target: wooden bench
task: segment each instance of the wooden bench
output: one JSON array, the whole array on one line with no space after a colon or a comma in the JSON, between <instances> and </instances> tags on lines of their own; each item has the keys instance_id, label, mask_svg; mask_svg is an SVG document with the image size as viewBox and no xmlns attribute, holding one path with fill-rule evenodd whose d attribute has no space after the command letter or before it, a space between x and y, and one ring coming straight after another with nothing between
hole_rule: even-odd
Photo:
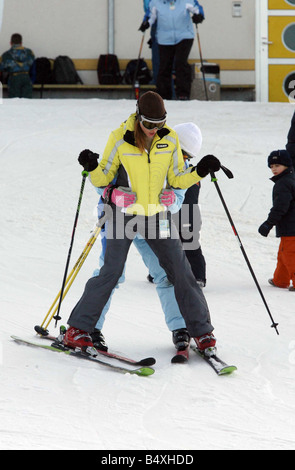
<instances>
[{"instance_id":1,"label":"wooden bench","mask_svg":"<svg viewBox=\"0 0 295 470\"><path fill-rule=\"evenodd\" d=\"M129 91L133 98L133 86L128 84L108 85L99 84L97 79L97 83L91 84L75 84L71 85L65 84L43 84L45 85L34 84L33 88L40 91L40 98L42 98L44 93L47 95L46 91L55 91L92 92L103 92L103 97L106 92L111 92L115 91L125 93ZM208 62L218 64L221 71L255 71L255 59L209 59ZM96 72L97 70L98 58L94 59L72 59L78 73L82 71L89 71ZM119 65L122 76L130 59L119 59ZM254 88L254 85L221 85L221 88ZM156 88L154 84L140 85L141 90L153 90ZM152 63L151 59L144 59L148 66L149 70L152 70ZM199 59L190 59L188 63L192 64L197 63ZM7 85L3 85L3 89L5 89Z\"/></svg>"},{"instance_id":2,"label":"wooden bench","mask_svg":"<svg viewBox=\"0 0 295 470\"><path fill-rule=\"evenodd\" d=\"M116 91L120 92L125 93L129 91L131 96L133 93L133 85L129 84L123 84L123 83L115 85L113 84L107 85L99 84L97 78L97 83L91 84L76 84L72 85L64 84L46 84L43 86L43 90L55 90L66 91L64 90L72 91L89 92L93 91L104 92L109 92ZM74 63L76 69L78 73L81 71L88 71L97 72L98 58L94 59L72 59ZM119 59L119 65L122 76L130 59ZM141 90L152 90L156 88L153 84L147 85L140 85ZM34 89L42 89L42 85L38 85L34 84ZM152 67L151 61L147 61L150 71Z\"/></svg>"},{"instance_id":3,"label":"wooden bench","mask_svg":"<svg viewBox=\"0 0 295 470\"><path fill-rule=\"evenodd\" d=\"M116 85L112 84L108 85L99 84L97 78L97 83L89 84L46 84L42 85L38 84L33 84L33 89L40 92L40 98L47 94L46 91L64 91L85 92L85 93L94 91L103 92L121 91L123 93L130 92L130 95L133 95L133 84L125 84L121 83ZM81 71L90 71L97 72L98 59L72 59L78 73ZM130 59L119 60L120 69L122 76ZM140 85L140 90L153 90L157 87L153 84L149 84L145 85ZM150 70L152 69L151 60L147 60L148 66ZM3 90L6 90L7 85L3 84ZM52 61L52 68L53 66L53 59Z\"/></svg>"}]
</instances>

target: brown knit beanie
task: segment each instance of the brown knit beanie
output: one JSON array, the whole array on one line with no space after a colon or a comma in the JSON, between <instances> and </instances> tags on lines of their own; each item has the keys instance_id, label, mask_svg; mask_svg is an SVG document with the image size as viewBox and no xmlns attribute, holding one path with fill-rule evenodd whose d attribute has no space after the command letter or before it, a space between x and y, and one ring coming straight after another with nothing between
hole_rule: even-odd
<instances>
[{"instance_id":1,"label":"brown knit beanie","mask_svg":"<svg viewBox=\"0 0 295 470\"><path fill-rule=\"evenodd\" d=\"M137 113L146 117L146 118L158 120L165 120L166 116L166 112L164 104L162 97L158 94L152 91L148 91L139 98L138 105Z\"/></svg>"}]
</instances>

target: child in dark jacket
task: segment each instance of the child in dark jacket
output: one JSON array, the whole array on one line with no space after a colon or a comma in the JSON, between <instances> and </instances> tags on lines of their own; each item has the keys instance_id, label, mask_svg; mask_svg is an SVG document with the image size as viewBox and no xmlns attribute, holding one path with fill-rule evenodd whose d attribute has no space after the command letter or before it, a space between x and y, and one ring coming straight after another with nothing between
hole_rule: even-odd
<instances>
[{"instance_id":1,"label":"child in dark jacket","mask_svg":"<svg viewBox=\"0 0 295 470\"><path fill-rule=\"evenodd\" d=\"M268 164L274 176L270 179L275 183L273 190L273 205L266 221L260 226L258 230L261 235L267 237L273 226L276 226L276 236L281 238L278 254L277 265L272 279L268 281L271 285L282 288L289 288L290 291L295 291L295 177L290 154L285 150L272 151L268 158Z\"/></svg>"}]
</instances>

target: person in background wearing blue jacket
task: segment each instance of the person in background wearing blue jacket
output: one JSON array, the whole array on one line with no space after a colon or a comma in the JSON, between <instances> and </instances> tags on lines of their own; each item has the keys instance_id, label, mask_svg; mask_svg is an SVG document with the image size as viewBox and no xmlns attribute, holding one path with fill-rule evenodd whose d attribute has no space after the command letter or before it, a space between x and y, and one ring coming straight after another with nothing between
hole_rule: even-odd
<instances>
[{"instance_id":1,"label":"person in background wearing blue jacket","mask_svg":"<svg viewBox=\"0 0 295 470\"><path fill-rule=\"evenodd\" d=\"M139 29L143 32L157 22L157 26L156 35L158 44L160 61L159 70L157 78L157 92L161 95L163 99L172 99L173 95L172 84L172 71L174 72L175 78L175 90L177 99L182 100L189 100L191 88L191 69L188 63L188 59L194 40L195 33L194 32L193 23L198 24L204 20L204 10L197 0L159 0L151 0L149 7L149 17L144 20Z\"/></svg>"},{"instance_id":2,"label":"person in background wearing blue jacket","mask_svg":"<svg viewBox=\"0 0 295 470\"><path fill-rule=\"evenodd\" d=\"M157 257L144 239L138 233L132 242L134 244L148 270L149 274L153 279L165 317L165 321L168 328L172 333L172 339L176 349L179 350L184 349L189 344L190 338L183 318L181 314L175 297L173 285L168 281L166 273L161 266ZM184 201L187 199L187 193L192 194L188 200L190 214L187 221L191 226L185 230L190 231L190 237L181 238L184 248L197 282L205 284L205 261L202 254L199 242L199 235L201 219L195 197L195 189L192 187L187 190L174 190L176 198L173 203L166 208L176 217L180 210ZM179 139L184 158L193 158L198 156L202 143L202 135L200 129L193 123L189 122L180 124L175 126ZM110 307L112 295L105 306L93 333L91 335L94 346L98 349L105 351L108 349L102 330L105 321L105 317ZM102 231L102 250L99 263L101 267L94 271L93 276L97 276L104 262L104 254L106 246L107 230L105 226ZM104 204L100 199L98 206L98 215L101 216ZM186 217L183 217L182 221L177 224L180 230L180 236L183 231L183 227ZM117 286L125 281L125 274L123 273ZM99 195L103 194L103 188L95 188ZM195 210L193 215L191 204L195 204Z\"/></svg>"},{"instance_id":3,"label":"person in background wearing blue jacket","mask_svg":"<svg viewBox=\"0 0 295 470\"><path fill-rule=\"evenodd\" d=\"M32 98L32 84L29 72L34 60L34 55L31 49L23 47L22 42L22 35L16 33L11 36L11 48L3 54L0 64L0 71L8 72L8 94L9 98Z\"/></svg>"}]
</instances>

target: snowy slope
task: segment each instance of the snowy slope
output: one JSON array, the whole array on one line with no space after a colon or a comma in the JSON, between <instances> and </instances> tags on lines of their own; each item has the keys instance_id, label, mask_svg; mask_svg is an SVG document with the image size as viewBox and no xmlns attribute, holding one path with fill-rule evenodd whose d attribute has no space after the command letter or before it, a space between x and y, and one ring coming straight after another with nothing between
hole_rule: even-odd
<instances>
[{"instance_id":1,"label":"snowy slope","mask_svg":"<svg viewBox=\"0 0 295 470\"><path fill-rule=\"evenodd\" d=\"M195 355L188 365L171 365L172 344L154 287L146 281L147 272L138 253L132 248L128 261L126 283L115 293L104 331L110 348L137 358L153 355L157 358L156 373L148 378L118 374L84 361L18 345L10 339L11 333L35 340L34 325L41 323L61 286L81 183L81 168L76 161L79 153L84 147L102 153L109 133L134 110L134 102L129 100L6 100L0 107L1 126L0 153L0 221L0 303L1 307L0 328L1 355L0 374L0 449L192 450L203 449L295 449L295 365L295 293L272 288L266 283L274 270L278 243L273 233L266 239L257 234L257 228L266 218L271 205L271 174L266 165L266 157L271 150L284 147L294 108L289 104L267 104L232 102L167 102L168 122L172 126L180 122L195 121L203 131L202 155L213 153L234 172L235 178L229 181L224 174L218 174L218 182L272 313L279 326L280 336L276 334L241 253L214 186L208 178L202 184L201 203L203 217L202 246L207 261L208 283L205 292L210 308L220 354L225 360L238 365L238 371L230 377L217 377L211 369ZM96 193L87 181L71 261L71 267L84 247L95 221ZM90 254L62 306L61 313L65 325L71 309L80 296L85 283L97 264L100 248L99 240ZM52 321L50 333L57 333Z\"/></svg>"}]
</instances>

